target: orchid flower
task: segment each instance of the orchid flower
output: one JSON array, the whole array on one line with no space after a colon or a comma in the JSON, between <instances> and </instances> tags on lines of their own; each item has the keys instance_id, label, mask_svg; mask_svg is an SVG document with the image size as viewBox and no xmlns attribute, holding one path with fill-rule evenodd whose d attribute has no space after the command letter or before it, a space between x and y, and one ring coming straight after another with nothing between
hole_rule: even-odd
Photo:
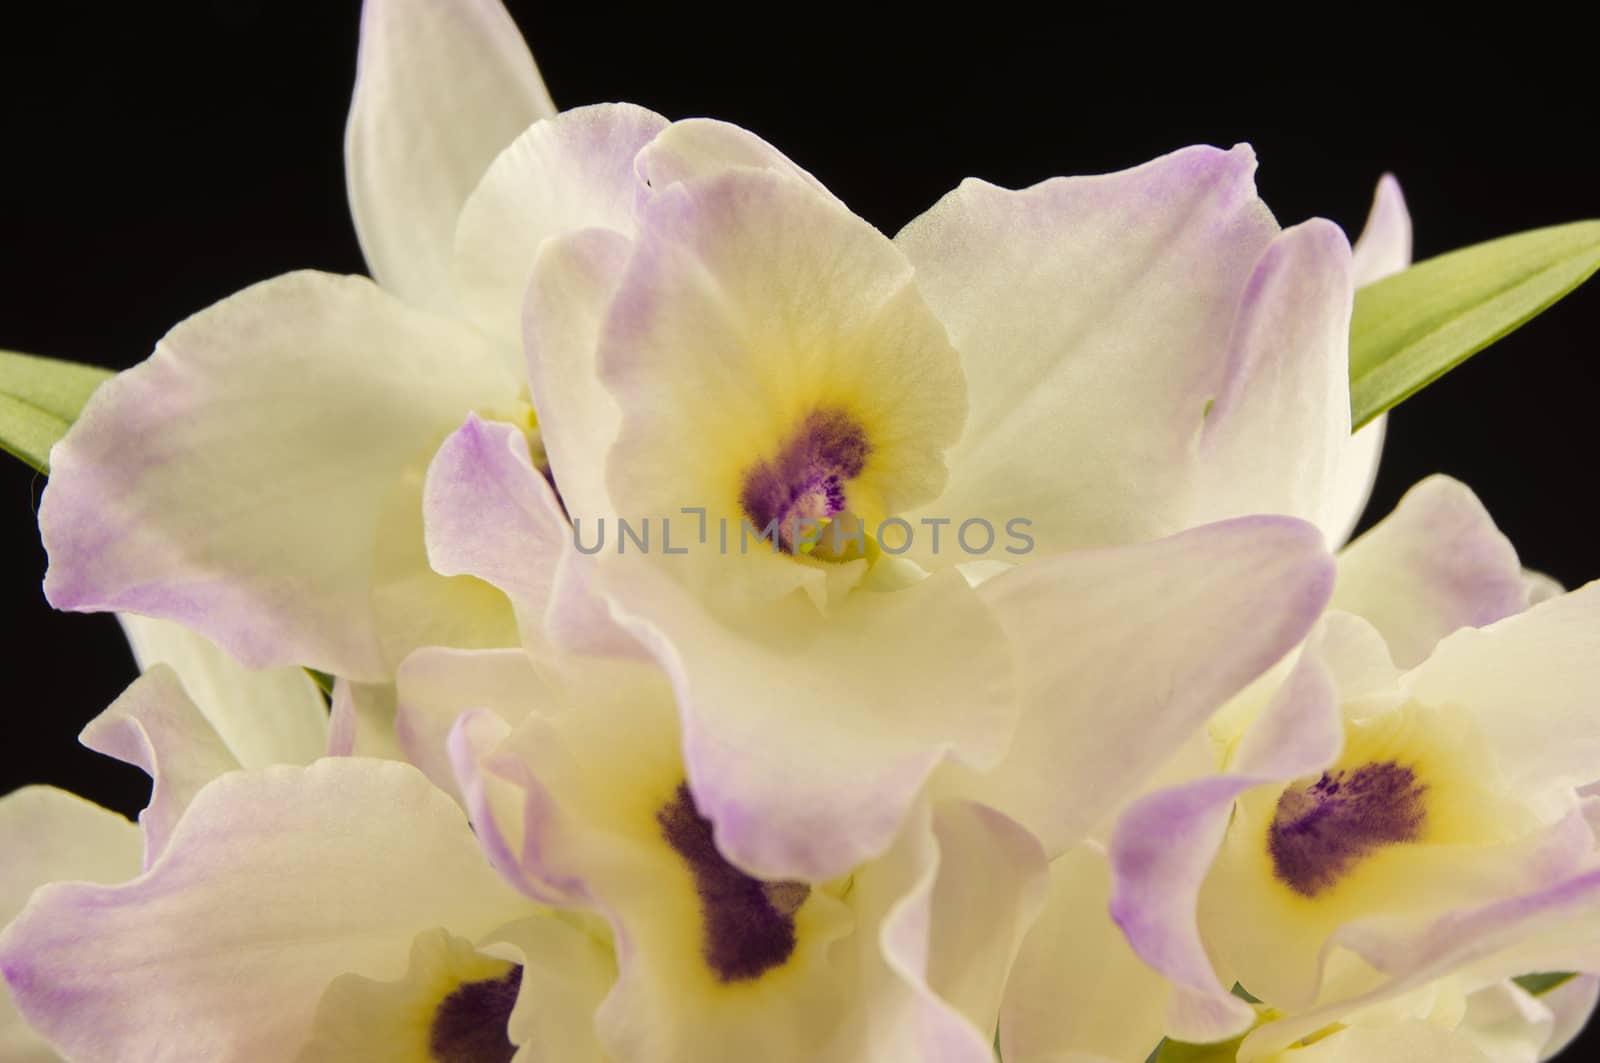
<instances>
[{"instance_id":1,"label":"orchid flower","mask_svg":"<svg viewBox=\"0 0 1600 1063\"><path fill-rule=\"evenodd\" d=\"M418 734L444 736L452 771L441 783L459 789L486 852L503 874L539 902L600 911L613 929L618 979L595 1017L608 1057L651 1063L713 1059L816 1060L992 1059L992 1033L1003 976L1040 901L1046 867L1037 841L1005 816L966 801L920 801L887 852L823 883L767 879L739 868L724 856L686 778L671 687L659 669L637 661L573 658L534 661L519 651L425 650L409 659L400 674L402 726Z\"/></svg>"},{"instance_id":2,"label":"orchid flower","mask_svg":"<svg viewBox=\"0 0 1600 1063\"><path fill-rule=\"evenodd\" d=\"M1318 221L1279 234L1251 188L1249 150L1189 149L1120 175L1057 181L1022 194L964 188L893 242L876 233L777 151L732 126L695 120L668 125L623 167L628 187L591 193L635 206L626 224L530 242L522 334L559 502L516 431L473 417L435 455L424 496L429 557L438 572L482 578L511 597L531 650L543 639L653 655L674 678L690 780L730 859L773 876L825 880L882 851L936 767L993 776L1020 718L1081 736L1095 729L1061 706L1063 644L1027 645L1013 675L1010 654L1035 630L1086 638L1105 618L1070 592L1066 568L1027 558L994 587L973 588L962 573L965 516L992 531L1027 513L1042 554L1117 548L1215 519L1264 510L1348 523L1331 500L1350 443L1344 362L1352 283L1351 251L1339 231ZM998 241L1018 224L995 216L1033 203L1052 248L1034 263L1077 276L1092 261L1126 302L1069 301L1091 324L1055 320L1056 295L1030 308L1002 306L995 319L1059 329L1000 348L938 313L942 269L1008 275ZM466 209L504 244L534 207L525 190L549 165L543 146L572 114L530 131L497 160ZM962 466L955 457L999 430L1000 395L972 408L973 383L1019 378L1018 350L1044 378L1003 427L1014 448ZM1207 540L1209 549L1269 550L1286 565L1272 597L1315 612L1317 576L1274 547L1244 544L1263 528L1234 523ZM891 543L882 530L937 511L952 514L943 549ZM1257 622L1219 607L1205 624L1242 656ZM619 523L657 524L656 546L626 546ZM607 520L618 522L616 549L595 554L588 546ZM1150 670L1170 675L1165 648L1146 640ZM747 528L774 528L773 541L748 549ZM1042 837L1071 831L1023 816ZM803 520L827 528L811 542L798 530ZM835 823L825 852L813 823ZM639 644L616 644L613 619ZM936 665L958 646L961 669Z\"/></svg>"},{"instance_id":3,"label":"orchid flower","mask_svg":"<svg viewBox=\"0 0 1600 1063\"><path fill-rule=\"evenodd\" d=\"M1009 977L1000 1017L1000 1043L1006 1063L1144 1063L1162 1037L1167 983L1134 953L1106 914L1112 879L1103 849L1090 841L1052 862L1050 893L1037 923L1029 930ZM1505 979L1479 986L1457 977L1443 977L1386 1000L1326 1016L1323 1025L1293 1042L1252 1057L1262 1063L1407 1063L1414 1060L1459 1060L1463 1063L1532 1063L1553 1057L1577 1034L1595 1005L1600 976L1578 976L1535 996L1516 983ZM1243 1036L1215 1044L1168 1046L1155 1058L1190 1063L1237 1063ZM1273 1008L1257 1003L1253 1023L1259 1027L1280 1016Z\"/></svg>"},{"instance_id":4,"label":"orchid flower","mask_svg":"<svg viewBox=\"0 0 1600 1063\"><path fill-rule=\"evenodd\" d=\"M1345 1011L1372 1005L1454 972L1483 985L1532 971L1600 969L1600 925L1593 922L1600 872L1585 787L1600 760L1600 719L1594 712L1600 583L1533 603L1515 552L1466 487L1439 476L1414 488L1392 515L1344 551L1331 611L1299 655L1236 700L1212 724L1222 772L1167 787L1136 801L1119 821L1109 850L1117 879L1111 909L1136 952L1172 982L1167 1032L1189 1042L1236 1036L1256 1015L1225 987L1237 982L1281 1016L1246 1037L1239 1059L1256 1059L1313 1032Z\"/></svg>"}]
</instances>

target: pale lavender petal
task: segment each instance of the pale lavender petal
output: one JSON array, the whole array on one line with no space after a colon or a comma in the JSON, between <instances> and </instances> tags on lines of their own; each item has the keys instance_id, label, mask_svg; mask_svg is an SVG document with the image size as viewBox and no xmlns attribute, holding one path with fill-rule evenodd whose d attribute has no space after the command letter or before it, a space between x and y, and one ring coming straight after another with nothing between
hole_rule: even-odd
<instances>
[{"instance_id":1,"label":"pale lavender petal","mask_svg":"<svg viewBox=\"0 0 1600 1063\"><path fill-rule=\"evenodd\" d=\"M23 909L34 890L52 881L117 882L133 878L140 873L142 844L139 830L122 816L68 792L51 787L34 785L0 796L0 846L7 856L0 864L0 927L10 922Z\"/></svg>"},{"instance_id":2,"label":"pale lavender petal","mask_svg":"<svg viewBox=\"0 0 1600 1063\"><path fill-rule=\"evenodd\" d=\"M440 926L471 940L528 913L528 904L484 864L468 826L453 803L408 765L334 757L305 769L282 767L224 775L196 795L167 848L148 873L119 887L61 884L44 887L0 937L0 966L21 1012L67 1057L249 1063L292 1056L309 1035L318 999L332 978L347 972L382 980L402 973L411 941L419 931Z\"/></svg>"},{"instance_id":3,"label":"pale lavender petal","mask_svg":"<svg viewBox=\"0 0 1600 1063\"><path fill-rule=\"evenodd\" d=\"M1256 517L1215 524L1152 543L1071 553L1025 563L980 585L979 592L1004 627L1017 657L1023 710L1016 738L1003 761L983 774L947 769L942 781L950 788L1004 811L1037 833L1052 858L1077 842L1089 828L1134 793L1226 701L1300 642L1318 617L1332 584L1333 565L1314 527L1293 519Z\"/></svg>"},{"instance_id":4,"label":"pale lavender petal","mask_svg":"<svg viewBox=\"0 0 1600 1063\"><path fill-rule=\"evenodd\" d=\"M79 739L86 747L144 770L153 780L152 796L140 817L145 843L143 866L148 869L164 849L183 812L200 789L219 775L240 769L239 762L186 693L175 672L159 664L142 675L83 730Z\"/></svg>"},{"instance_id":5,"label":"pale lavender petal","mask_svg":"<svg viewBox=\"0 0 1600 1063\"><path fill-rule=\"evenodd\" d=\"M1109 849L1115 882L1110 911L1136 953L1171 980L1179 994L1168 1017L1168 1034L1182 1040L1201 1042L1235 1036L1251 1024L1255 1013L1219 981L1202 940L1197 915L1198 896L1226 830L1235 798L1252 787L1318 772L1338 756L1344 733L1330 677L1315 654L1305 654L1241 746L1235 773L1210 777L1154 793L1135 802L1119 821Z\"/></svg>"},{"instance_id":6,"label":"pale lavender petal","mask_svg":"<svg viewBox=\"0 0 1600 1063\"><path fill-rule=\"evenodd\" d=\"M453 306L449 273L456 222L463 205L498 153L531 123L557 113L519 31L498 0L364 0L355 89L345 139L346 177L356 230L373 276L388 289L419 306L448 310Z\"/></svg>"},{"instance_id":7,"label":"pale lavender petal","mask_svg":"<svg viewBox=\"0 0 1600 1063\"><path fill-rule=\"evenodd\" d=\"M524 644L536 647L546 644L544 631L558 560L570 546L571 528L547 479L532 465L527 438L518 426L484 421L474 414L441 445L428 469L423 502L428 557L433 569L446 576L470 575L503 591L513 604Z\"/></svg>"},{"instance_id":8,"label":"pale lavender petal","mask_svg":"<svg viewBox=\"0 0 1600 1063\"><path fill-rule=\"evenodd\" d=\"M647 653L637 640L614 620L609 603L596 591L598 558L575 549L564 550L556 568L545 632L552 645L569 652L621 657L644 657Z\"/></svg>"},{"instance_id":9,"label":"pale lavender petal","mask_svg":"<svg viewBox=\"0 0 1600 1063\"><path fill-rule=\"evenodd\" d=\"M1151 540L1198 523L1188 515L1194 437L1223 376L1234 312L1256 263L1278 230L1254 190L1255 155L1244 145L1229 151L1190 147L1118 174L1053 179L1017 192L968 179L895 238L916 269L916 283L960 351L968 381L970 411L964 435L949 456L950 481L928 515L986 518L997 528L1013 517L1029 518L1042 552Z\"/></svg>"},{"instance_id":10,"label":"pale lavender petal","mask_svg":"<svg viewBox=\"0 0 1600 1063\"><path fill-rule=\"evenodd\" d=\"M1193 521L1261 512L1292 514L1316 522L1331 543L1341 540L1353 517L1333 509L1339 499L1334 489L1350 438L1348 350L1353 291L1349 246L1341 229L1326 220L1315 219L1279 233L1260 258L1241 297L1230 338L1225 369L1211 396L1200 437Z\"/></svg>"},{"instance_id":11,"label":"pale lavender petal","mask_svg":"<svg viewBox=\"0 0 1600 1063\"><path fill-rule=\"evenodd\" d=\"M997 762L1009 741L1015 713L1011 653L997 622L958 572L944 572L892 593L855 592L823 614L801 594L743 612L718 614L651 563L607 566L605 590L621 620L671 675L683 724L684 757L698 805L716 827L718 844L733 862L764 879L824 882L881 853L899 831L904 815L936 765L948 757L982 768ZM951 652L960 652L961 668L949 668Z\"/></svg>"},{"instance_id":12,"label":"pale lavender petal","mask_svg":"<svg viewBox=\"0 0 1600 1063\"><path fill-rule=\"evenodd\" d=\"M527 792L537 786L521 765L493 755L512 730L503 719L488 709L476 709L461 714L446 738L447 751L468 816L487 862L509 883L534 898L553 905L573 900L560 890L551 889L546 881L528 873L527 864L535 864L538 858L529 849L530 836L525 826L526 809L537 800ZM492 758L492 764L517 777L514 783L486 768L485 760Z\"/></svg>"},{"instance_id":13,"label":"pale lavender petal","mask_svg":"<svg viewBox=\"0 0 1600 1063\"><path fill-rule=\"evenodd\" d=\"M461 715L469 710L488 710L509 726L515 727L537 706L551 701L550 689L527 652L520 650L463 650L435 647L415 651L400 665L396 685L398 704L395 727L406 757L442 789L453 793L456 789L456 772L448 749L449 737Z\"/></svg>"},{"instance_id":14,"label":"pale lavender petal","mask_svg":"<svg viewBox=\"0 0 1600 1063\"><path fill-rule=\"evenodd\" d=\"M1461 627L1481 627L1524 610L1527 594L1517 553L1468 487L1448 477L1436 475L1423 480L1405 494L1395 511L1341 552L1332 606L1364 617L1382 633L1397 666L1411 668L1425 659L1442 638Z\"/></svg>"},{"instance_id":15,"label":"pale lavender petal","mask_svg":"<svg viewBox=\"0 0 1600 1063\"><path fill-rule=\"evenodd\" d=\"M59 609L134 612L176 620L211 638L247 666L302 665L357 680L382 680L388 673L371 604L374 553L382 502L407 467L420 462L467 410L499 404L518 387L486 340L461 326L411 310L364 279L303 272L264 282L197 314L168 333L150 359L101 386L52 455L52 472L40 509L40 532L50 556L45 593Z\"/></svg>"},{"instance_id":16,"label":"pale lavender petal","mask_svg":"<svg viewBox=\"0 0 1600 1063\"><path fill-rule=\"evenodd\" d=\"M6 925L23 909L35 889L56 881L118 882L133 878L140 872L141 832L125 818L60 789L31 785L0 797L0 900L0 928ZM0 1058L10 1063L58 1063L60 1058L17 1013L5 983L0 980Z\"/></svg>"},{"instance_id":17,"label":"pale lavender petal","mask_svg":"<svg viewBox=\"0 0 1600 1063\"><path fill-rule=\"evenodd\" d=\"M573 230L599 228L632 237L636 205L645 188L634 167L635 155L667 126L667 119L633 104L601 104L571 110L531 126L497 157L465 204L456 227L454 277L463 307L481 327L500 337L512 352L521 351L523 300L540 246L547 240Z\"/></svg>"}]
</instances>

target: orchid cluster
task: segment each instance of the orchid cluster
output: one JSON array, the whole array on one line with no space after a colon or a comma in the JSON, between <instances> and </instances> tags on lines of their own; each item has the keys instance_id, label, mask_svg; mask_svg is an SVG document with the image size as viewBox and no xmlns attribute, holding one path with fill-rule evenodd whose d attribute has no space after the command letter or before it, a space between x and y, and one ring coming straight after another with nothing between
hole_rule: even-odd
<instances>
[{"instance_id":1,"label":"orchid cluster","mask_svg":"<svg viewBox=\"0 0 1600 1063\"><path fill-rule=\"evenodd\" d=\"M1426 309L1399 185L1385 177L1358 241L1322 219L1282 229L1254 191L1252 151L1189 147L1117 174L1054 179L1018 192L968 180L890 240L779 151L743 128L616 103L557 112L513 23L493 0L367 0L347 144L349 198L373 279L302 272L265 281L196 314L62 419L38 516L56 608L118 613L143 673L82 735L84 745L149 772L153 794L137 825L61 790L33 786L0 799L0 1055L6 1060L364 1063L786 1063L1545 1060L1575 1036L1600 993L1600 585L1569 592L1528 570L1466 485L1434 476L1352 543L1381 450L1384 409L1420 384L1414 373L1352 421L1352 326L1368 304ZM1404 318L1410 337L1367 383L1450 330Z\"/></svg>"}]
</instances>

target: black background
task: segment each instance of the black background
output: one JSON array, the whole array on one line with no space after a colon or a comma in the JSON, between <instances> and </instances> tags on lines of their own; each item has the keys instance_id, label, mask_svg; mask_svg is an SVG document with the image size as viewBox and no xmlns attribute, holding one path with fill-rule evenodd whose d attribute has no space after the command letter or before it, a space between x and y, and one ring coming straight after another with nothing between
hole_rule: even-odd
<instances>
[{"instance_id":1,"label":"black background","mask_svg":"<svg viewBox=\"0 0 1600 1063\"><path fill-rule=\"evenodd\" d=\"M1600 215L1592 87L1573 27L1497 25L1494 39L1465 41L1384 21L1285 25L1200 19L1177 25L1150 8L1125 23L1049 22L992 4L950 21L908 17L872 26L855 14L727 15L512 3L558 105L629 99L675 118L706 114L746 125L785 150L879 228L892 233L968 174L1018 188L1050 176L1121 169L1186 144L1253 142L1261 158L1261 194L1285 225L1322 214L1357 232L1379 173L1398 174L1414 214L1418 257L1527 228ZM291 269L364 270L346 208L340 149L356 51L357 3L163 2L126 15L61 3L28 26L7 14L0 53L0 347L125 367L142 359L172 323L251 282ZM1600 575L1593 535L1596 378L1590 357L1600 343L1600 282L1596 282L1409 403L1395 416L1369 518L1387 511L1411 482L1444 470L1474 485L1530 564L1575 585ZM55 782L132 814L144 801L143 775L76 748L74 734L131 680L134 668L110 617L53 614L38 591L45 563L32 517L42 479L8 458L0 461L0 596L6 621L0 792L26 782Z\"/></svg>"}]
</instances>

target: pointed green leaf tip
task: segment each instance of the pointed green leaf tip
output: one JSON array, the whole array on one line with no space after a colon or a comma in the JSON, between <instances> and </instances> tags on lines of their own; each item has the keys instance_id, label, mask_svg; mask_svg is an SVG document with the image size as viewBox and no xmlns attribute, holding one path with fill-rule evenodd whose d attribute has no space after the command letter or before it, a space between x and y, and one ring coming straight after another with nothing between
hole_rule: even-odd
<instances>
[{"instance_id":1,"label":"pointed green leaf tip","mask_svg":"<svg viewBox=\"0 0 1600 1063\"><path fill-rule=\"evenodd\" d=\"M113 374L97 367L0 350L0 447L42 472L48 472L48 456L51 446L66 433L94 389Z\"/></svg>"},{"instance_id":2,"label":"pointed green leaf tip","mask_svg":"<svg viewBox=\"0 0 1600 1063\"><path fill-rule=\"evenodd\" d=\"M1575 972L1550 972L1546 973L1530 974L1516 977L1512 980L1525 991L1535 996L1539 996L1549 992L1577 977Z\"/></svg>"},{"instance_id":3,"label":"pointed green leaf tip","mask_svg":"<svg viewBox=\"0 0 1600 1063\"><path fill-rule=\"evenodd\" d=\"M1359 290L1355 299L1350 358L1352 422L1357 429L1437 379L1464 360L1532 319L1600 269L1600 219L1524 232L1438 256Z\"/></svg>"}]
</instances>

